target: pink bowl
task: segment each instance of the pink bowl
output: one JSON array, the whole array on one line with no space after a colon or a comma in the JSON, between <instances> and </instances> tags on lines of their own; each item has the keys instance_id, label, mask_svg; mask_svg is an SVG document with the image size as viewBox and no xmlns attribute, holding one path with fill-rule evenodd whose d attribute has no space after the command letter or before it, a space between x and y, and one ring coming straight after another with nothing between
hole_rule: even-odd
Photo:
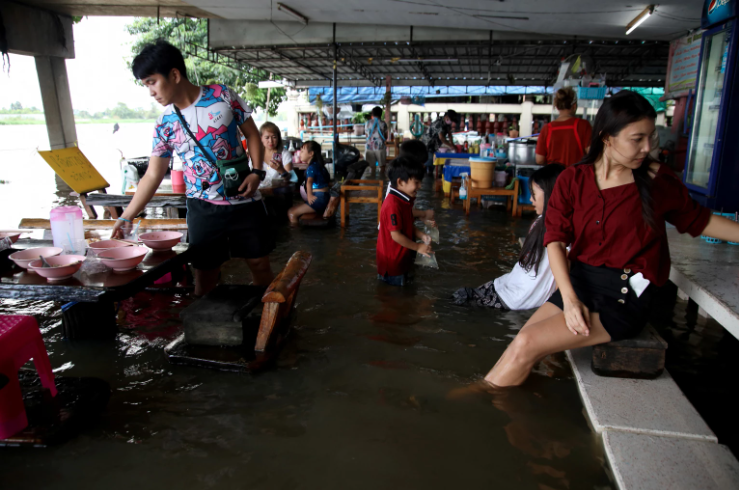
<instances>
[{"instance_id":1,"label":"pink bowl","mask_svg":"<svg viewBox=\"0 0 739 490\"><path fill-rule=\"evenodd\" d=\"M146 247L123 247L102 251L98 255L104 264L117 272L121 272L135 269L139 263L141 263L149 251Z\"/></svg>"},{"instance_id":2,"label":"pink bowl","mask_svg":"<svg viewBox=\"0 0 739 490\"><path fill-rule=\"evenodd\" d=\"M62 256L45 257L47 262L54 267L47 268L42 266L41 260L34 260L29 263L29 267L40 276L45 278L51 282L64 280L73 276L81 267L86 257L79 255L66 255Z\"/></svg>"},{"instance_id":3,"label":"pink bowl","mask_svg":"<svg viewBox=\"0 0 739 490\"><path fill-rule=\"evenodd\" d=\"M179 232L150 232L139 235L139 239L148 247L154 250L168 250L175 246L180 241L183 236L183 234Z\"/></svg>"},{"instance_id":4,"label":"pink bowl","mask_svg":"<svg viewBox=\"0 0 739 490\"><path fill-rule=\"evenodd\" d=\"M133 242L123 243L117 240L103 240L98 242L90 243L88 247L90 250L98 256L102 251L126 247L130 247L135 245Z\"/></svg>"},{"instance_id":5,"label":"pink bowl","mask_svg":"<svg viewBox=\"0 0 739 490\"><path fill-rule=\"evenodd\" d=\"M40 258L39 256L46 258L58 256L62 253L63 249L56 247L38 247L16 252L10 255L9 258L15 262L20 267L25 268L29 268L29 263Z\"/></svg>"},{"instance_id":6,"label":"pink bowl","mask_svg":"<svg viewBox=\"0 0 739 490\"><path fill-rule=\"evenodd\" d=\"M11 239L11 243L16 243L19 238L21 234L22 233L6 232L0 232L0 239L7 237Z\"/></svg>"}]
</instances>

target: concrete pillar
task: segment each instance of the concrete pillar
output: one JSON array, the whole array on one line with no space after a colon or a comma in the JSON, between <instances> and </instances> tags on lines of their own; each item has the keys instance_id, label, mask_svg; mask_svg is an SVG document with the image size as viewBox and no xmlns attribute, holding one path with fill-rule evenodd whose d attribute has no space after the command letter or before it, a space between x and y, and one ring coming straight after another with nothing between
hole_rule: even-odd
<instances>
[{"instance_id":1,"label":"concrete pillar","mask_svg":"<svg viewBox=\"0 0 739 490\"><path fill-rule=\"evenodd\" d=\"M519 136L522 137L530 136L532 134L533 120L533 113L534 103L530 101L524 101L521 105L521 113L519 121Z\"/></svg>"},{"instance_id":2,"label":"concrete pillar","mask_svg":"<svg viewBox=\"0 0 739 490\"><path fill-rule=\"evenodd\" d=\"M283 103L283 108L287 114L287 122L288 136L299 137L299 125L298 114L296 107L300 93L290 87L287 91L287 101Z\"/></svg>"},{"instance_id":3,"label":"concrete pillar","mask_svg":"<svg viewBox=\"0 0 739 490\"><path fill-rule=\"evenodd\" d=\"M57 57L37 56L35 58L45 117L50 146L52 150L60 149L74 146L77 141L77 137L67 74L65 59Z\"/></svg>"},{"instance_id":4,"label":"concrete pillar","mask_svg":"<svg viewBox=\"0 0 739 490\"><path fill-rule=\"evenodd\" d=\"M409 106L400 104L397 111L397 129L399 134L404 135L406 131L410 130L410 117Z\"/></svg>"}]
</instances>

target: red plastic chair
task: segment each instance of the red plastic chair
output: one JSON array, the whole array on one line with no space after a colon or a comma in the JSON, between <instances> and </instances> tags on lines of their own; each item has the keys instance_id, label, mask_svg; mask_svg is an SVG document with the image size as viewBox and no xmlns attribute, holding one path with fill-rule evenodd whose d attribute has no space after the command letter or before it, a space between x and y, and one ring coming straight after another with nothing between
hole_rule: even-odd
<instances>
[{"instance_id":1,"label":"red plastic chair","mask_svg":"<svg viewBox=\"0 0 739 490\"><path fill-rule=\"evenodd\" d=\"M41 381L42 385L50 390L52 396L56 396L57 391L51 366L40 332L38 325L34 318L29 316L10 316L0 315L0 374L8 378L7 384L0 389L0 439L5 439L12 436L27 427L28 423L18 377L18 369L32 358Z\"/></svg>"}]
</instances>

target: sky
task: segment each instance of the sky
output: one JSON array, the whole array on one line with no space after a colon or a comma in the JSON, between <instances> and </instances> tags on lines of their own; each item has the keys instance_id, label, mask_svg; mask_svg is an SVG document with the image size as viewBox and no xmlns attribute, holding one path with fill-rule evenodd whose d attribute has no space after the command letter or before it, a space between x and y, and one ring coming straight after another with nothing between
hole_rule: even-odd
<instances>
[{"instance_id":1,"label":"sky","mask_svg":"<svg viewBox=\"0 0 739 490\"><path fill-rule=\"evenodd\" d=\"M146 89L135 84L131 72L127 69L126 61L131 55L131 48L134 38L126 32L125 25L133 21L133 17L87 17L74 26L75 58L66 61L73 107L76 110L85 110L91 113L114 107L120 101L132 108L149 108L153 100ZM33 57L10 54L10 73L0 72L0 108L9 108L11 103L18 101L25 107L36 107L42 110L42 101Z\"/></svg>"}]
</instances>

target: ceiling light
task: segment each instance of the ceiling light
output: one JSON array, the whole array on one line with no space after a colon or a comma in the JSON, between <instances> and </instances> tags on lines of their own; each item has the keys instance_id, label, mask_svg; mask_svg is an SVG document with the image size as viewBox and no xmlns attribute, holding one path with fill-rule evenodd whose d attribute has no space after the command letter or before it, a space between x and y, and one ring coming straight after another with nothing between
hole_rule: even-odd
<instances>
[{"instance_id":1,"label":"ceiling light","mask_svg":"<svg viewBox=\"0 0 739 490\"><path fill-rule=\"evenodd\" d=\"M529 17L514 16L492 15L483 15L479 14L477 15L473 15L473 17L478 18L487 18L498 19L513 20L517 20L528 21Z\"/></svg>"},{"instance_id":2,"label":"ceiling light","mask_svg":"<svg viewBox=\"0 0 739 490\"><path fill-rule=\"evenodd\" d=\"M645 21L651 16L655 7L654 3L646 8L635 18L627 25L626 35L628 35L632 32Z\"/></svg>"},{"instance_id":3,"label":"ceiling light","mask_svg":"<svg viewBox=\"0 0 739 490\"><path fill-rule=\"evenodd\" d=\"M282 11L291 16L295 18L300 22L306 26L309 20L307 17L293 9L281 3L277 3L278 10Z\"/></svg>"}]
</instances>

